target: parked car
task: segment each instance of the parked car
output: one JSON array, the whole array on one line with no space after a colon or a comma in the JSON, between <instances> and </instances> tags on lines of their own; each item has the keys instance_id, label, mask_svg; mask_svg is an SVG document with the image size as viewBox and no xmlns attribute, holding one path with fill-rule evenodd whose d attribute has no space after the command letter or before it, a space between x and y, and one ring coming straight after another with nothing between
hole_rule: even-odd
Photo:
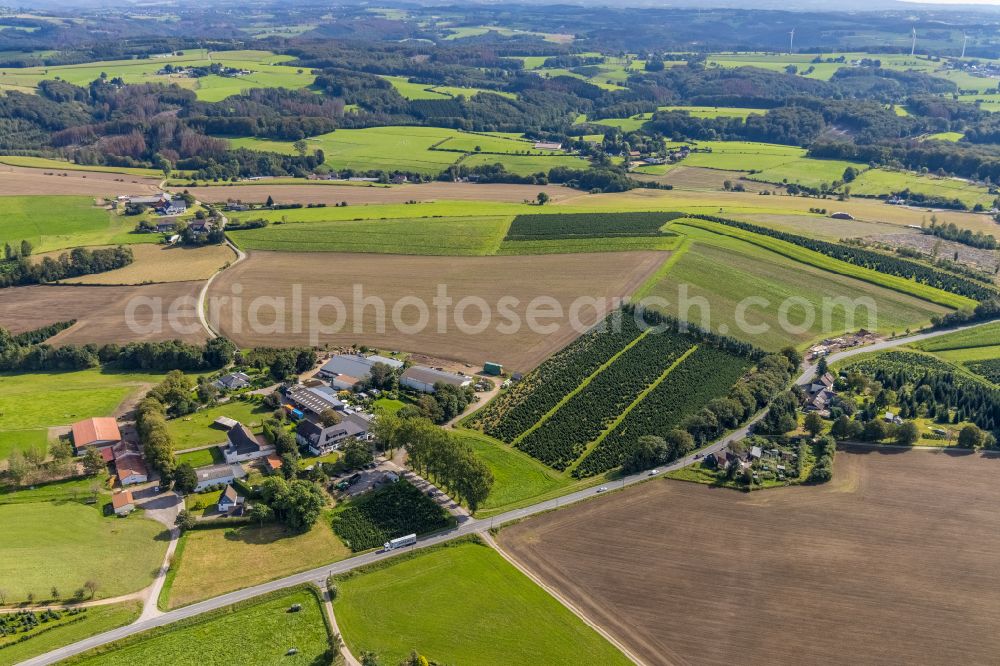
<instances>
[{"instance_id":1,"label":"parked car","mask_svg":"<svg viewBox=\"0 0 1000 666\"><path fill-rule=\"evenodd\" d=\"M647 474L650 476L654 476L660 473L658 469L653 469Z\"/></svg>"},{"instance_id":2,"label":"parked car","mask_svg":"<svg viewBox=\"0 0 1000 666\"><path fill-rule=\"evenodd\" d=\"M602 493L607 491L609 489L605 486L602 486L598 488L596 492L598 493Z\"/></svg>"}]
</instances>

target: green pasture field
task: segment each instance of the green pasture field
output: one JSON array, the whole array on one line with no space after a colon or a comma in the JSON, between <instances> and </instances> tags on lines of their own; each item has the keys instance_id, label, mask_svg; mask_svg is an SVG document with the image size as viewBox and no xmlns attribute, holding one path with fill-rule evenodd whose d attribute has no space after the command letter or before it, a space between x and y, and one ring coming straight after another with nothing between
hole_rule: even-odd
<instances>
[{"instance_id":1,"label":"green pasture field","mask_svg":"<svg viewBox=\"0 0 1000 666\"><path fill-rule=\"evenodd\" d=\"M711 54L706 61L709 66L717 66L726 68L751 67L783 72L788 65L795 65L801 74L811 66L815 69L806 77L823 80L829 80L838 69L848 65L839 63L820 63L814 64L810 62L816 54L780 54L758 53L741 53L739 54ZM823 58L830 56L824 53Z\"/></svg>"},{"instance_id":2,"label":"green pasture field","mask_svg":"<svg viewBox=\"0 0 1000 666\"><path fill-rule=\"evenodd\" d=\"M828 186L837 180L841 180L846 169L852 166L859 170L867 169L867 164L838 160L815 159L803 157L767 168L760 172L746 176L750 180L774 183L793 183L810 187L819 187L824 184Z\"/></svg>"},{"instance_id":3,"label":"green pasture field","mask_svg":"<svg viewBox=\"0 0 1000 666\"><path fill-rule=\"evenodd\" d=\"M163 174L160 170L153 169L88 165L82 165L67 161L40 157L4 155L0 157L0 163L13 166L70 171L85 171L115 173L127 175L146 177L162 178Z\"/></svg>"},{"instance_id":4,"label":"green pasture field","mask_svg":"<svg viewBox=\"0 0 1000 666\"><path fill-rule=\"evenodd\" d=\"M1000 344L992 345L966 348L943 350L933 352L935 356L949 363L961 366L971 362L1000 359Z\"/></svg>"},{"instance_id":5,"label":"green pasture field","mask_svg":"<svg viewBox=\"0 0 1000 666\"><path fill-rule=\"evenodd\" d=\"M1000 112L1000 94L965 94L959 96L959 101L975 104L985 111L996 112Z\"/></svg>"},{"instance_id":6,"label":"green pasture field","mask_svg":"<svg viewBox=\"0 0 1000 666\"><path fill-rule=\"evenodd\" d=\"M339 130L307 139L308 151L322 149L326 157L325 164L334 169L350 168L361 171L374 170L403 170L436 175L461 158L461 151L473 152L477 144L482 150L506 154L494 155L471 155L465 163L469 165L500 162L516 173L531 173L548 170L556 166L572 166L583 169L588 163L581 158L559 154L549 156L543 151L535 151L532 144L521 140L494 135L471 134L444 128L387 126L354 130ZM292 142L278 141L253 138L240 138L230 140L232 146L292 155L295 151ZM515 154L526 152L538 154L538 157Z\"/></svg>"},{"instance_id":7,"label":"green pasture field","mask_svg":"<svg viewBox=\"0 0 1000 666\"><path fill-rule=\"evenodd\" d=\"M159 600L167 607L175 608L247 587L290 575L348 557L350 552L331 530L329 511L324 511L317 523L304 533L292 531L277 523L187 531L177 549L183 553L174 556L172 568L175 574ZM254 563L252 567L233 567L234 562ZM214 498L205 498L213 502L218 496L217 492Z\"/></svg>"},{"instance_id":8,"label":"green pasture field","mask_svg":"<svg viewBox=\"0 0 1000 666\"><path fill-rule=\"evenodd\" d=\"M457 27L447 27L449 34L444 37L445 40L454 40L484 35L491 32L495 32L503 36L528 35L532 35L540 37L546 41L558 43L564 43L569 41L573 41L573 36L554 33L547 33L532 31L528 31L492 26L461 26ZM544 61L544 57L540 59Z\"/></svg>"},{"instance_id":9,"label":"green pasture field","mask_svg":"<svg viewBox=\"0 0 1000 666\"><path fill-rule=\"evenodd\" d=\"M163 374L116 372L95 368L80 371L23 373L0 373L0 439L6 430L38 429L58 425L66 425L85 418L110 415L122 401L139 390L161 381Z\"/></svg>"},{"instance_id":10,"label":"green pasture field","mask_svg":"<svg viewBox=\"0 0 1000 666\"><path fill-rule=\"evenodd\" d=\"M272 225L261 228L230 232L230 236L242 248L256 250L360 252L399 254L451 255L490 255L497 251L510 223L510 216L481 216L483 217L400 218L352 221L326 221Z\"/></svg>"},{"instance_id":11,"label":"green pasture field","mask_svg":"<svg viewBox=\"0 0 1000 666\"><path fill-rule=\"evenodd\" d=\"M695 144L695 148L700 149L710 148L712 152L693 152L681 163L686 166L694 166L737 171L760 170L774 168L805 156L805 149L792 146L751 142L702 141Z\"/></svg>"},{"instance_id":12,"label":"green pasture field","mask_svg":"<svg viewBox=\"0 0 1000 666\"><path fill-rule=\"evenodd\" d=\"M95 506L72 501L52 503L43 501L0 504L0 522L3 526L4 539L0 539L0 580L4 581L7 603L23 602L31 592L38 601L51 598L50 589L55 586L63 598L69 598L89 580L97 582L96 598L109 598L136 591L150 584L155 570L161 565L168 540L164 526L139 514L123 518L102 515L103 506L110 498L104 494Z\"/></svg>"},{"instance_id":13,"label":"green pasture field","mask_svg":"<svg viewBox=\"0 0 1000 666\"><path fill-rule=\"evenodd\" d=\"M137 601L127 602L89 607L82 613L75 615L64 614L60 620L39 625L28 640L18 641L24 634L11 635L7 640L0 638L0 664L15 664L106 631L133 623L141 614L141 603Z\"/></svg>"},{"instance_id":14,"label":"green pasture field","mask_svg":"<svg viewBox=\"0 0 1000 666\"><path fill-rule=\"evenodd\" d=\"M680 222L686 227L694 227L745 241L800 262L820 268L826 271L854 278L866 282L898 291L949 308L957 309L974 307L975 301L966 297L948 292L904 278L879 272L868 268L848 263L807 249L788 242L706 221L685 219Z\"/></svg>"},{"instance_id":15,"label":"green pasture field","mask_svg":"<svg viewBox=\"0 0 1000 666\"><path fill-rule=\"evenodd\" d=\"M726 107L698 106L660 106L658 111L679 111L686 112L693 117L702 118L715 118L719 117L744 119L753 114L766 114L766 109ZM644 113L626 118L610 118L595 120L580 119L577 124L584 122L620 128L624 132L635 131L641 128L644 123L652 118L653 113Z\"/></svg>"},{"instance_id":16,"label":"green pasture field","mask_svg":"<svg viewBox=\"0 0 1000 666\"><path fill-rule=\"evenodd\" d=\"M477 513L478 518L497 512L505 507L555 493L570 485L570 481L530 456L518 450L482 433L459 429L455 434L466 444L472 447L477 457L489 467L494 476L494 484L490 494Z\"/></svg>"},{"instance_id":17,"label":"green pasture field","mask_svg":"<svg viewBox=\"0 0 1000 666\"><path fill-rule=\"evenodd\" d=\"M175 460L177 464L186 463L196 468L210 465L223 463L224 459L218 447L213 446L208 448L200 449L176 455Z\"/></svg>"},{"instance_id":18,"label":"green pasture field","mask_svg":"<svg viewBox=\"0 0 1000 666\"><path fill-rule=\"evenodd\" d=\"M439 99L450 99L462 95L470 97L480 93L490 93L500 95L512 99L516 99L516 95L508 92L485 89L417 83L410 82L408 77L402 76L381 75L382 78L390 82L403 97L408 100Z\"/></svg>"},{"instance_id":19,"label":"green pasture field","mask_svg":"<svg viewBox=\"0 0 1000 666\"><path fill-rule=\"evenodd\" d=\"M565 156L564 151L542 150L534 149L534 142L524 139L513 133L501 134L493 134L461 132L454 134L435 148L442 150L476 153L480 152L485 153L522 154L556 156Z\"/></svg>"},{"instance_id":20,"label":"green pasture field","mask_svg":"<svg viewBox=\"0 0 1000 666\"><path fill-rule=\"evenodd\" d=\"M182 56L95 62L61 66L0 69L0 79L7 85L35 89L41 80L59 78L75 85L85 86L105 73L111 78L120 77L127 83L171 83L194 90L199 99L211 102L220 100L249 88L306 88L316 80L309 70L280 64L294 58L265 51L233 51L209 52L203 49L185 50ZM251 74L240 77L209 76L196 79L182 76L157 74L167 63L179 67L208 66L213 63L220 63L228 67L251 70Z\"/></svg>"},{"instance_id":21,"label":"green pasture field","mask_svg":"<svg viewBox=\"0 0 1000 666\"><path fill-rule=\"evenodd\" d=\"M476 216L514 216L520 214L539 213L538 205L482 200L471 201L461 200L441 200L404 204L371 204L342 207L331 206L268 211L258 210L233 213L231 219L238 220L264 219L274 222L279 221L283 223L376 220L445 218L452 217L458 218L467 217L470 211L475 211ZM559 206L559 212L566 210L578 210ZM484 189L483 195L488 197L489 189Z\"/></svg>"},{"instance_id":22,"label":"green pasture field","mask_svg":"<svg viewBox=\"0 0 1000 666\"><path fill-rule=\"evenodd\" d=\"M911 346L927 352L936 352L952 350L968 349L1000 345L1000 322L992 322L969 329L950 333L915 343Z\"/></svg>"},{"instance_id":23,"label":"green pasture field","mask_svg":"<svg viewBox=\"0 0 1000 666\"><path fill-rule=\"evenodd\" d=\"M914 192L934 196L938 196L961 200L969 209L979 204L987 208L991 207L997 196L989 194L988 188L974 185L963 180L925 175L908 172L893 171L878 168L865 171L849 184L853 195L875 196L888 195L908 188Z\"/></svg>"},{"instance_id":24,"label":"green pasture field","mask_svg":"<svg viewBox=\"0 0 1000 666\"><path fill-rule=\"evenodd\" d=\"M815 340L863 327L885 332L900 331L927 323L932 315L944 313L946 309L911 296L863 282L854 278L829 272L731 237L713 237L698 229L672 223L670 229L689 235L695 242L675 263L664 279L649 289L649 295L667 299L666 312L679 315L680 289L686 288L688 299L704 298L709 307L707 313L695 303L686 317L696 324L707 323L713 330L744 339L763 349L774 351L788 345L802 347ZM853 326L843 307L829 308L829 327L823 325L824 299L837 299L842 297L852 299L871 298L876 306L877 321L870 322L866 309L858 308ZM809 303L816 317L810 326L801 304L789 309L786 319L796 327L786 330L780 324L779 308L784 301L792 297ZM767 329L758 333L751 329L742 331L737 319L737 306L748 297L765 298L769 304L751 305L743 317L750 326L766 325Z\"/></svg>"},{"instance_id":25,"label":"green pasture field","mask_svg":"<svg viewBox=\"0 0 1000 666\"><path fill-rule=\"evenodd\" d=\"M84 654L66 663L112 666L155 662L168 654L171 664L196 666L213 663L256 664L321 664L330 644L322 608L315 593L307 589L298 588L225 608L136 635ZM298 603L302 609L293 613L287 609ZM295 654L287 654L292 646L299 651Z\"/></svg>"},{"instance_id":26,"label":"green pasture field","mask_svg":"<svg viewBox=\"0 0 1000 666\"><path fill-rule=\"evenodd\" d=\"M0 460L6 459L16 449L24 452L30 449L46 451L48 446L48 441L47 430L43 429L33 429L29 430L0 430Z\"/></svg>"},{"instance_id":27,"label":"green pasture field","mask_svg":"<svg viewBox=\"0 0 1000 666\"><path fill-rule=\"evenodd\" d=\"M272 411L252 403L234 399L226 403L204 409L188 415L168 420L167 427L176 450L181 450L226 442L226 431L211 427L213 422L221 416L232 418L254 430L258 429L265 418L271 415Z\"/></svg>"},{"instance_id":28,"label":"green pasture field","mask_svg":"<svg viewBox=\"0 0 1000 666\"><path fill-rule=\"evenodd\" d=\"M93 197L77 196L42 195L38 196L0 196L0 237L19 244L22 239L32 243L34 254L79 246L158 242L160 235L130 233L134 229L135 221L95 206Z\"/></svg>"},{"instance_id":29,"label":"green pasture field","mask_svg":"<svg viewBox=\"0 0 1000 666\"><path fill-rule=\"evenodd\" d=\"M499 163L503 165L508 172L523 176L529 176L541 172L546 173L553 168L562 167L581 170L589 168L589 162L585 159L571 155L555 155L547 156L475 154L471 154L460 163L468 167Z\"/></svg>"},{"instance_id":30,"label":"green pasture field","mask_svg":"<svg viewBox=\"0 0 1000 666\"><path fill-rule=\"evenodd\" d=\"M609 665L630 663L620 652L576 616L487 546L467 541L391 559L379 565L337 578L338 595L333 604L343 636L354 655L370 650L378 653L382 663L397 664L414 649L434 662L481 666L504 663L529 663L553 666L579 664L580 655L586 655L589 662Z\"/></svg>"},{"instance_id":31,"label":"green pasture field","mask_svg":"<svg viewBox=\"0 0 1000 666\"><path fill-rule=\"evenodd\" d=\"M929 134L922 138L928 140L937 140L942 141L957 142L964 138L964 132L942 132Z\"/></svg>"}]
</instances>

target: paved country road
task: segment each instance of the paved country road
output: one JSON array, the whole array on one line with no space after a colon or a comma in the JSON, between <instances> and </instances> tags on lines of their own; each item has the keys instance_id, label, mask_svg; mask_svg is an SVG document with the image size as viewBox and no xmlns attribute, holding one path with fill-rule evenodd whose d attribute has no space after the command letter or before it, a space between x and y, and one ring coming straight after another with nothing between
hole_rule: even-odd
<instances>
[{"instance_id":1,"label":"paved country road","mask_svg":"<svg viewBox=\"0 0 1000 666\"><path fill-rule=\"evenodd\" d=\"M370 552L297 574L219 596L91 637L23 662L27 666L51 664L96 647L161 626L250 599L260 595L306 583L324 584L329 575L344 572L389 558L393 553ZM469 519L454 528L422 539L415 545L405 550L425 548L466 535L475 534L580 501L593 499L602 494L592 487L554 499L511 511L483 520ZM762 410L744 426L694 453L659 468L660 474L682 468L747 436L749 429L764 415ZM827 361L834 362L859 354L887 349L988 323L981 323L893 339L847 350L830 355ZM649 480L649 472L642 472L606 484L609 492ZM811 379L815 371L815 366L806 364L797 381L801 383Z\"/></svg>"}]
</instances>

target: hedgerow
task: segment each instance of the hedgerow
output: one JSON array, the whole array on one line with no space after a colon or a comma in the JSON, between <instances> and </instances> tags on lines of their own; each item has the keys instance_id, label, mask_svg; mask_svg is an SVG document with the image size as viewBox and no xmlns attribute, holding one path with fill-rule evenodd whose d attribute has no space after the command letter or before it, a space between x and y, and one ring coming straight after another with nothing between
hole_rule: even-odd
<instances>
[{"instance_id":1,"label":"hedgerow","mask_svg":"<svg viewBox=\"0 0 1000 666\"><path fill-rule=\"evenodd\" d=\"M902 277L939 289L979 301L986 301L997 297L996 289L916 262L858 247L818 240L772 229L749 223L710 215L691 215L687 217L710 221L788 242L842 261L890 275Z\"/></svg>"},{"instance_id":2,"label":"hedgerow","mask_svg":"<svg viewBox=\"0 0 1000 666\"><path fill-rule=\"evenodd\" d=\"M694 415L712 399L725 396L750 365L750 361L706 345L700 347L667 375L665 379L644 398L591 452L574 471L574 476L584 477L602 473L621 465L640 437L647 435L665 436L671 429L684 427L686 418Z\"/></svg>"},{"instance_id":3,"label":"hedgerow","mask_svg":"<svg viewBox=\"0 0 1000 666\"><path fill-rule=\"evenodd\" d=\"M595 440L605 428L679 357L692 346L690 339L669 332L665 333L650 333L625 352L581 391L559 408L553 416L518 442L517 447L555 469L563 470L574 462L584 450L588 442Z\"/></svg>"},{"instance_id":4,"label":"hedgerow","mask_svg":"<svg viewBox=\"0 0 1000 666\"><path fill-rule=\"evenodd\" d=\"M332 521L333 530L354 553L378 547L391 539L413 533L419 534L447 527L452 520L444 509L407 481L400 481L353 501L346 509L335 515Z\"/></svg>"}]
</instances>

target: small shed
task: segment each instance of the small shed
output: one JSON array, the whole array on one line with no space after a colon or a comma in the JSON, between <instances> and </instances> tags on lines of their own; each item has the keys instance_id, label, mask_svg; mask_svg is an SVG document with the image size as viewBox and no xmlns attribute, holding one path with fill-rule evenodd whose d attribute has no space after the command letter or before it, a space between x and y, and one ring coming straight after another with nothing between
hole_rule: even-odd
<instances>
[{"instance_id":1,"label":"small shed","mask_svg":"<svg viewBox=\"0 0 1000 666\"><path fill-rule=\"evenodd\" d=\"M495 376L500 376L503 372L503 368L502 364L497 363L493 362L485 362L483 368L484 374Z\"/></svg>"},{"instance_id":2,"label":"small shed","mask_svg":"<svg viewBox=\"0 0 1000 666\"><path fill-rule=\"evenodd\" d=\"M135 508L133 496L131 491L118 492L112 496L112 506L115 514L119 516L125 516L132 512Z\"/></svg>"}]
</instances>

